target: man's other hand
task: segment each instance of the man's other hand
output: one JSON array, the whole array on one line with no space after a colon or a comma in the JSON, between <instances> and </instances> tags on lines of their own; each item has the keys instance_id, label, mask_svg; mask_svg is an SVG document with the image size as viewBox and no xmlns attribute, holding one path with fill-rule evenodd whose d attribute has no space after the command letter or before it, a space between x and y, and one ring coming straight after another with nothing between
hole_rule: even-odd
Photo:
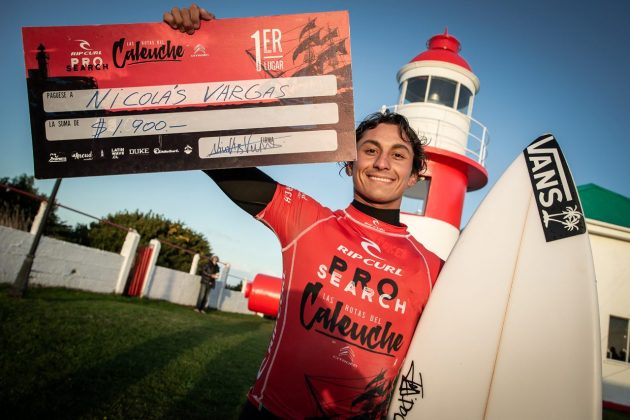
<instances>
[{"instance_id":1,"label":"man's other hand","mask_svg":"<svg viewBox=\"0 0 630 420\"><path fill-rule=\"evenodd\" d=\"M173 28L192 35L200 26L202 20L209 21L216 18L213 14L195 4L193 4L188 8L183 8L173 7L171 11L163 13L163 20Z\"/></svg>"}]
</instances>

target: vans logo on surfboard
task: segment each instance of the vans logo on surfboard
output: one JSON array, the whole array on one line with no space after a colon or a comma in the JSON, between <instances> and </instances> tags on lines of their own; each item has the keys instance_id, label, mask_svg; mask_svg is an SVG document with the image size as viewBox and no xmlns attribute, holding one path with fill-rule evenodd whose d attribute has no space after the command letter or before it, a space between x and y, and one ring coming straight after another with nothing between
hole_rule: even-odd
<instances>
[{"instance_id":1,"label":"vans logo on surfboard","mask_svg":"<svg viewBox=\"0 0 630 420\"><path fill-rule=\"evenodd\" d=\"M549 134L538 138L523 151L546 240L548 242L586 233L584 217L578 194L568 167L561 150L554 136Z\"/></svg>"}]
</instances>

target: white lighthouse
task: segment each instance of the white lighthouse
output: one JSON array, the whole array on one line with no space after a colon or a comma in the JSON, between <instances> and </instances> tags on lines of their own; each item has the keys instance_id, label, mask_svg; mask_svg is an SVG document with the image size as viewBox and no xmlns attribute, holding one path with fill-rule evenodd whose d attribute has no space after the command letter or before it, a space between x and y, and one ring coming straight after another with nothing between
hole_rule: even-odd
<instances>
[{"instance_id":1,"label":"white lighthouse","mask_svg":"<svg viewBox=\"0 0 630 420\"><path fill-rule=\"evenodd\" d=\"M424 245L443 259L448 256L459 235L465 192L479 189L486 185L488 177L484 164L488 135L485 126L472 118L474 99L479 90L479 80L465 60L459 54L460 42L446 31L442 34L433 36L427 43L428 49L414 58L400 69L397 76L400 88L399 101L393 110L407 117L411 125L420 135L428 140L426 149L428 160L428 169L421 181L405 193L406 200L415 200L417 210L413 213L401 212L401 220Z\"/></svg>"}]
</instances>

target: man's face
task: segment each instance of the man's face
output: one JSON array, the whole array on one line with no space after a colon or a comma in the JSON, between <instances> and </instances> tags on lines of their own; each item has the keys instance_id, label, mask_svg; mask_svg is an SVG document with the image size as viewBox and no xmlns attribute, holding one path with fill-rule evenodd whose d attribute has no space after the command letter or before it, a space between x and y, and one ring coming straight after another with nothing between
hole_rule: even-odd
<instances>
[{"instance_id":1,"label":"man's face","mask_svg":"<svg viewBox=\"0 0 630 420\"><path fill-rule=\"evenodd\" d=\"M357 143L357 159L350 168L346 168L347 174L353 176L354 198L358 201L376 208L387 209L399 209L405 189L415 184L417 180L417 174L412 174L413 151L410 143L401 137L399 127L395 125L382 123L364 133Z\"/></svg>"}]
</instances>

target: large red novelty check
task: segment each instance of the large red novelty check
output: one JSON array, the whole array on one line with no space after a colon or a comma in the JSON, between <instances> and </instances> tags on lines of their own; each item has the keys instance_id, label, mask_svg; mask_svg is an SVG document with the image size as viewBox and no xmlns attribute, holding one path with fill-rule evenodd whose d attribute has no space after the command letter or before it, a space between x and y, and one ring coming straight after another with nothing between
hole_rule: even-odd
<instances>
[{"instance_id":1,"label":"large red novelty check","mask_svg":"<svg viewBox=\"0 0 630 420\"><path fill-rule=\"evenodd\" d=\"M205 21L193 36L183 34L162 23L60 27L23 28L23 34L36 178L44 178L234 167L310 162L354 160L355 154L353 99L348 14L344 12L322 13Z\"/></svg>"}]
</instances>

